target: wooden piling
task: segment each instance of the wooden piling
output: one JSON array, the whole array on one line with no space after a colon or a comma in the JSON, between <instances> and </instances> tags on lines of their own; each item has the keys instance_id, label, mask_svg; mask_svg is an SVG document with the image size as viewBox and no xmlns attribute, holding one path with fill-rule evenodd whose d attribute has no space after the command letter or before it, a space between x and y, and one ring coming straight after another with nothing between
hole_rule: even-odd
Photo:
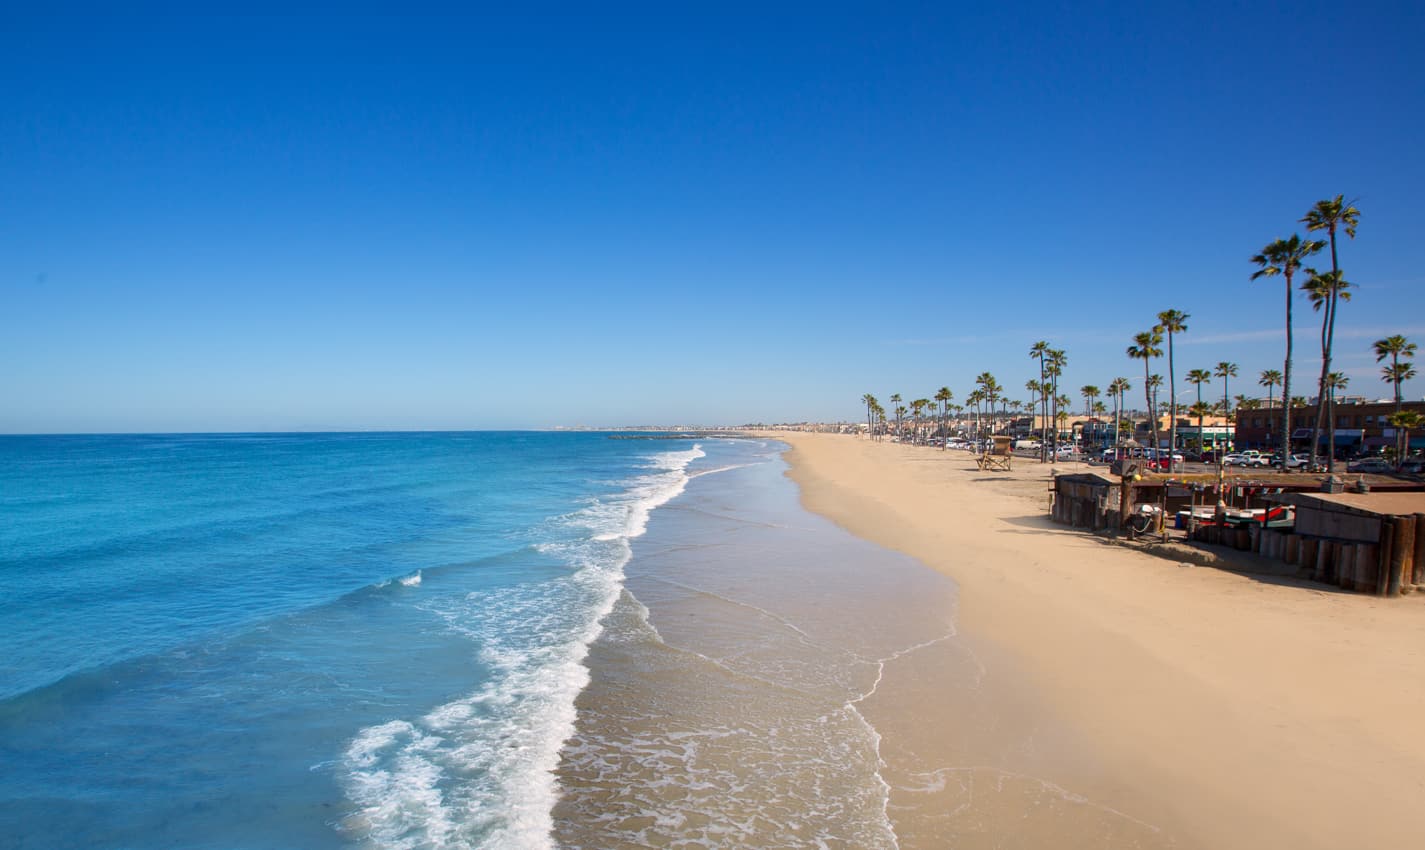
<instances>
[{"instance_id":1,"label":"wooden piling","mask_svg":"<svg viewBox=\"0 0 1425 850\"><path fill-rule=\"evenodd\" d=\"M1351 589L1354 581L1355 560L1358 550L1358 545L1349 543L1343 543L1337 547L1336 553L1335 574L1336 578L1335 585L1345 589Z\"/></svg>"},{"instance_id":2,"label":"wooden piling","mask_svg":"<svg viewBox=\"0 0 1425 850\"><path fill-rule=\"evenodd\" d=\"M1313 568L1313 575L1316 581L1327 583L1332 583L1334 579L1332 572L1334 564L1334 553L1338 544L1331 540L1321 540L1318 547L1317 558Z\"/></svg>"},{"instance_id":3,"label":"wooden piling","mask_svg":"<svg viewBox=\"0 0 1425 850\"><path fill-rule=\"evenodd\" d=\"M1298 569L1298 575L1311 578L1318 578L1316 565L1321 541L1317 538L1303 537L1299 545L1297 563Z\"/></svg>"},{"instance_id":4,"label":"wooden piling","mask_svg":"<svg viewBox=\"0 0 1425 850\"><path fill-rule=\"evenodd\" d=\"M1375 588L1376 574L1379 561L1379 544L1359 543L1356 546L1355 566L1351 589L1357 592L1373 592Z\"/></svg>"},{"instance_id":5,"label":"wooden piling","mask_svg":"<svg viewBox=\"0 0 1425 850\"><path fill-rule=\"evenodd\" d=\"M1374 591L1377 596L1386 596L1393 554L1396 526L1395 517L1383 517L1381 525L1379 552L1375 580Z\"/></svg>"},{"instance_id":6,"label":"wooden piling","mask_svg":"<svg viewBox=\"0 0 1425 850\"><path fill-rule=\"evenodd\" d=\"M1392 548L1392 555L1386 590L1386 596L1400 596L1406 575L1412 575L1416 532L1414 515L1395 516L1395 530Z\"/></svg>"},{"instance_id":7,"label":"wooden piling","mask_svg":"<svg viewBox=\"0 0 1425 850\"><path fill-rule=\"evenodd\" d=\"M1250 546L1250 550L1255 553L1261 552L1262 539L1264 527L1255 523L1249 526Z\"/></svg>"},{"instance_id":8,"label":"wooden piling","mask_svg":"<svg viewBox=\"0 0 1425 850\"><path fill-rule=\"evenodd\" d=\"M1412 584L1417 585L1425 585L1425 513L1418 513L1414 515L1416 523L1415 544L1413 556L1413 571Z\"/></svg>"},{"instance_id":9,"label":"wooden piling","mask_svg":"<svg viewBox=\"0 0 1425 850\"><path fill-rule=\"evenodd\" d=\"M1299 564L1301 538L1295 534L1286 535L1284 559L1288 564Z\"/></svg>"}]
</instances>

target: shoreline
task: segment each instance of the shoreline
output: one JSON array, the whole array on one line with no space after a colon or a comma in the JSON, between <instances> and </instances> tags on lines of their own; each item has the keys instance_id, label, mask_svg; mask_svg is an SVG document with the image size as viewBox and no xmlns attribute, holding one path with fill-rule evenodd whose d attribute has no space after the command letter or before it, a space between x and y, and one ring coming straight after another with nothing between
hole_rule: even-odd
<instances>
[{"instance_id":1,"label":"shoreline","mask_svg":"<svg viewBox=\"0 0 1425 850\"><path fill-rule=\"evenodd\" d=\"M1415 811L1425 786L1425 742L1416 727L1425 696L1425 614L1415 599L1383 600L1166 561L1055 526L1046 518L1050 465L1024 461L1011 473L978 473L967 454L826 434L775 431L766 435L791 447L784 454L804 505L863 538L911 556L959 583L958 640L985 663L973 701L945 691L931 671L908 669L870 705L889 750L941 781L984 773L969 793L1024 779L1026 792L976 806L973 824L947 808L954 800L916 785L908 776L888 777L904 847L930 847L950 836L961 846L992 846L1009 834L1020 846L1328 847L1410 847L1423 833ZM1037 788L1061 791L1054 817L1026 818Z\"/></svg>"}]
</instances>

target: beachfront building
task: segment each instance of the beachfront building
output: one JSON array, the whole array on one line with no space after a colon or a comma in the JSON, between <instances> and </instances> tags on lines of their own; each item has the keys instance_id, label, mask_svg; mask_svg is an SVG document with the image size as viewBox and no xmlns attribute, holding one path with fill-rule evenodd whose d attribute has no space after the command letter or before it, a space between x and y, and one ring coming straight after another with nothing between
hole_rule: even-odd
<instances>
[{"instance_id":1,"label":"beachfront building","mask_svg":"<svg viewBox=\"0 0 1425 850\"><path fill-rule=\"evenodd\" d=\"M1224 417L1215 417L1224 421L1220 424L1208 424L1206 419L1200 431L1195 422L1189 426L1179 426L1177 432L1179 448L1190 448L1203 451L1229 450L1235 447L1236 429L1234 425L1226 423Z\"/></svg>"},{"instance_id":2,"label":"beachfront building","mask_svg":"<svg viewBox=\"0 0 1425 850\"><path fill-rule=\"evenodd\" d=\"M1200 432L1197 417L1178 416L1177 425L1177 449L1210 450L1234 447L1236 429L1234 425L1227 417L1217 415L1203 417ZM1134 439L1144 445L1150 445L1152 441L1150 420L1135 420ZM1158 418L1158 435L1160 447L1166 448L1170 439L1171 429L1171 419L1165 415Z\"/></svg>"},{"instance_id":3,"label":"beachfront building","mask_svg":"<svg viewBox=\"0 0 1425 850\"><path fill-rule=\"evenodd\" d=\"M1336 399L1334 415L1337 452L1351 455L1376 453L1395 444L1396 432L1387 422L1396 409L1394 400L1368 400L1359 396ZM1279 403L1272 408L1242 409L1236 410L1236 426L1239 439L1238 448L1273 448L1279 445L1282 413ZM1308 451L1316 418L1316 406L1313 398L1308 406L1293 408L1291 412L1291 443L1294 450ZM1411 433L1410 450L1414 452L1425 450L1425 432ZM1416 411L1425 417L1425 401L1405 401L1401 410ZM1324 428L1318 442L1323 450L1328 438Z\"/></svg>"}]
</instances>

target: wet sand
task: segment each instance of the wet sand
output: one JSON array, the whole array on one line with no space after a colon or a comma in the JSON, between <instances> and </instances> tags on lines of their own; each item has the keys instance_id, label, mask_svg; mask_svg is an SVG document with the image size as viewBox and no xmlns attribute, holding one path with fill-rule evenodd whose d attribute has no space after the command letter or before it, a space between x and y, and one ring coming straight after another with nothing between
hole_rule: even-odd
<instances>
[{"instance_id":1,"label":"wet sand","mask_svg":"<svg viewBox=\"0 0 1425 850\"><path fill-rule=\"evenodd\" d=\"M892 820L902 848L967 847L1401 848L1425 845L1425 609L1425 597L1390 600L1334 592L1324 587L1180 565L1114 546L1047 522L1049 465L1018 461L1014 473L979 473L968 454L833 435L774 432L793 447L785 454L806 506L866 539L910 555L960 584L957 623L961 661L951 653L914 654L887 666L883 683L862 707L880 735ZM966 665L977 671L966 685Z\"/></svg>"}]
</instances>

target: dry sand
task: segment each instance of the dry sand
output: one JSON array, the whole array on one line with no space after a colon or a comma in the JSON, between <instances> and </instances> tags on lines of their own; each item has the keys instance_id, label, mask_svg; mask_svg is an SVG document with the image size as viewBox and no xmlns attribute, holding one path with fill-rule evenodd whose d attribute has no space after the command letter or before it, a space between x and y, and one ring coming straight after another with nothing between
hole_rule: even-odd
<instances>
[{"instance_id":1,"label":"dry sand","mask_svg":"<svg viewBox=\"0 0 1425 850\"><path fill-rule=\"evenodd\" d=\"M1175 564L1053 525L1046 519L1049 466L1017 461L1014 473L979 473L968 454L833 435L777 432L769 435L792 444L787 458L806 505L860 536L910 555L960 583L961 664L946 653L907 656L864 705L881 734L893 816L905 848L972 847L1402 848L1425 847L1425 598L1390 600L1333 592L1323 587Z\"/></svg>"}]
</instances>

